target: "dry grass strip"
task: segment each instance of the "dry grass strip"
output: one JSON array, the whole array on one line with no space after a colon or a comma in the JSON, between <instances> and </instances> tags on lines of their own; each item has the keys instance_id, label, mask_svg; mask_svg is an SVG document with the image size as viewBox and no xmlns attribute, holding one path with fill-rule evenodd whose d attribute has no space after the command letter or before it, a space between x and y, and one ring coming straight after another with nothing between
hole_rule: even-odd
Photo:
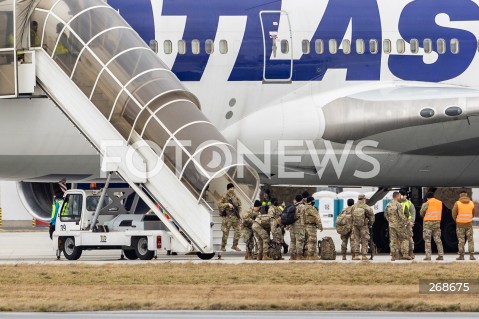
<instances>
[{"instance_id":1,"label":"dry grass strip","mask_svg":"<svg viewBox=\"0 0 479 319\"><path fill-rule=\"evenodd\" d=\"M86 265L0 265L0 311L56 311L186 309L231 310L376 310L403 311L479 311L478 295L419 295L418 290L418 279L479 279L477 263L428 264L424 263L396 264L358 263L354 264L326 263L277 263L227 265L209 264L178 264L161 263L142 265L135 264L94 266Z\"/></svg>"}]
</instances>

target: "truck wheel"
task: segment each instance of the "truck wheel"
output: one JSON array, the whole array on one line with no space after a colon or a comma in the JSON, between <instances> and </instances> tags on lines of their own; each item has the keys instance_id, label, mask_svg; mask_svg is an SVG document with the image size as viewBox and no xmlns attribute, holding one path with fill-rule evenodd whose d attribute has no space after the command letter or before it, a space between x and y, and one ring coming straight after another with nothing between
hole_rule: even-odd
<instances>
[{"instance_id":1,"label":"truck wheel","mask_svg":"<svg viewBox=\"0 0 479 319\"><path fill-rule=\"evenodd\" d=\"M133 246L135 250L137 257L142 260L151 260L154 256L155 251L148 250L148 239L145 237L135 237L133 240Z\"/></svg>"},{"instance_id":2,"label":"truck wheel","mask_svg":"<svg viewBox=\"0 0 479 319\"><path fill-rule=\"evenodd\" d=\"M79 247L75 246L75 239L72 237L67 237L62 240L63 244L62 249L64 256L69 260L75 260L79 259L82 253L82 249Z\"/></svg>"},{"instance_id":3,"label":"truck wheel","mask_svg":"<svg viewBox=\"0 0 479 319\"><path fill-rule=\"evenodd\" d=\"M197 252L197 256L201 259L204 260L208 260L212 259L215 255L215 252L211 253L203 253Z\"/></svg>"},{"instance_id":4,"label":"truck wheel","mask_svg":"<svg viewBox=\"0 0 479 319\"><path fill-rule=\"evenodd\" d=\"M124 256L128 259L130 260L134 260L138 259L138 257L135 250L131 249L124 249L123 252Z\"/></svg>"}]
</instances>

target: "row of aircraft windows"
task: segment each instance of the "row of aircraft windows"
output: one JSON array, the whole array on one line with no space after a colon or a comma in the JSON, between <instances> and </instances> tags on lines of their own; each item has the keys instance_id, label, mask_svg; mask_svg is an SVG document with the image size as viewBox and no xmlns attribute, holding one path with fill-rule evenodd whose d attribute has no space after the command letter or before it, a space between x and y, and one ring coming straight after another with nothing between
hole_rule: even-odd
<instances>
[{"instance_id":1,"label":"row of aircraft windows","mask_svg":"<svg viewBox=\"0 0 479 319\"><path fill-rule=\"evenodd\" d=\"M331 39L327 41L327 48L330 54L337 54L338 50L342 50L344 54L350 54L352 45L350 40L344 40L340 42L341 46L338 45L338 40ZM369 47L366 49L366 41L362 39L356 39L356 54L363 54L367 51L372 54L377 54L379 49L379 41L374 39L369 40ZM312 43L316 54L323 54L325 51L325 41L321 39L316 39L313 43L308 40L302 40L302 50L303 54L310 54ZM433 52L433 39L425 39L421 42L424 53L428 54ZM437 54L445 54L447 51L447 41L444 39L437 39ZM409 43L411 53L415 54L419 53L420 47L420 40L416 39L411 39ZM382 46L384 54L389 54L393 52L393 42L389 39L385 39ZM396 42L396 52L400 54L406 53L406 41L399 38ZM188 49L186 40L179 40L177 44L178 54L182 55L187 53ZM191 52L194 54L201 54L201 44L199 40L191 40ZM209 39L204 42L204 49L207 54L213 54L215 48L213 40ZM459 53L459 39L451 39L449 45L451 53L455 54ZM173 54L173 42L170 40L165 40L163 44L164 54ZM289 53L290 46L288 40L280 40L280 47L281 53L285 54ZM219 40L219 52L222 54L228 54L228 44L227 40ZM276 42L273 42L273 51L277 51Z\"/></svg>"}]
</instances>

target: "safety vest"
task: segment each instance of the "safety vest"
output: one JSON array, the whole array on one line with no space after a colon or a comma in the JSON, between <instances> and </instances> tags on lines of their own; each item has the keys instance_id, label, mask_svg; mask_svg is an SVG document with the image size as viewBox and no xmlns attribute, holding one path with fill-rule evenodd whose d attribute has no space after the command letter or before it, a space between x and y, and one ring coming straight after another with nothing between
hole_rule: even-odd
<instances>
[{"instance_id":1,"label":"safety vest","mask_svg":"<svg viewBox=\"0 0 479 319\"><path fill-rule=\"evenodd\" d=\"M50 221L52 225L54 225L56 224L56 220L58 212L63 203L63 200L55 200L52 205L52 208L51 221Z\"/></svg>"},{"instance_id":2,"label":"safety vest","mask_svg":"<svg viewBox=\"0 0 479 319\"><path fill-rule=\"evenodd\" d=\"M434 198L430 198L429 200L428 198L428 207L424 217L424 221L440 221L442 216L442 205L443 205L441 201Z\"/></svg>"},{"instance_id":3,"label":"safety vest","mask_svg":"<svg viewBox=\"0 0 479 319\"><path fill-rule=\"evenodd\" d=\"M459 201L456 203L458 207L458 214L456 219L456 223L468 223L472 222L473 218L473 215L474 205L472 201L470 201L467 203L463 203Z\"/></svg>"},{"instance_id":4,"label":"safety vest","mask_svg":"<svg viewBox=\"0 0 479 319\"><path fill-rule=\"evenodd\" d=\"M407 200L401 203L403 211L405 215L408 219L408 220L412 219L412 217L411 213L410 208L412 204L409 200Z\"/></svg>"}]
</instances>

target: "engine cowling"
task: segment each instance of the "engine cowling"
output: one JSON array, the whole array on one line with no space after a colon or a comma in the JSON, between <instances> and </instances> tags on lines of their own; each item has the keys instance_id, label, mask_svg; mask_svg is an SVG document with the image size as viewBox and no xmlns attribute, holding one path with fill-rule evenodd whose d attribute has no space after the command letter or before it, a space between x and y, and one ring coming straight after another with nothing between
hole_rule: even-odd
<instances>
[{"instance_id":1,"label":"engine cowling","mask_svg":"<svg viewBox=\"0 0 479 319\"><path fill-rule=\"evenodd\" d=\"M51 217L51 210L53 198L56 193L60 190L58 183L50 183L28 182L18 182L17 186L19 197L22 203L26 209L35 219L43 221L49 221Z\"/></svg>"}]
</instances>

